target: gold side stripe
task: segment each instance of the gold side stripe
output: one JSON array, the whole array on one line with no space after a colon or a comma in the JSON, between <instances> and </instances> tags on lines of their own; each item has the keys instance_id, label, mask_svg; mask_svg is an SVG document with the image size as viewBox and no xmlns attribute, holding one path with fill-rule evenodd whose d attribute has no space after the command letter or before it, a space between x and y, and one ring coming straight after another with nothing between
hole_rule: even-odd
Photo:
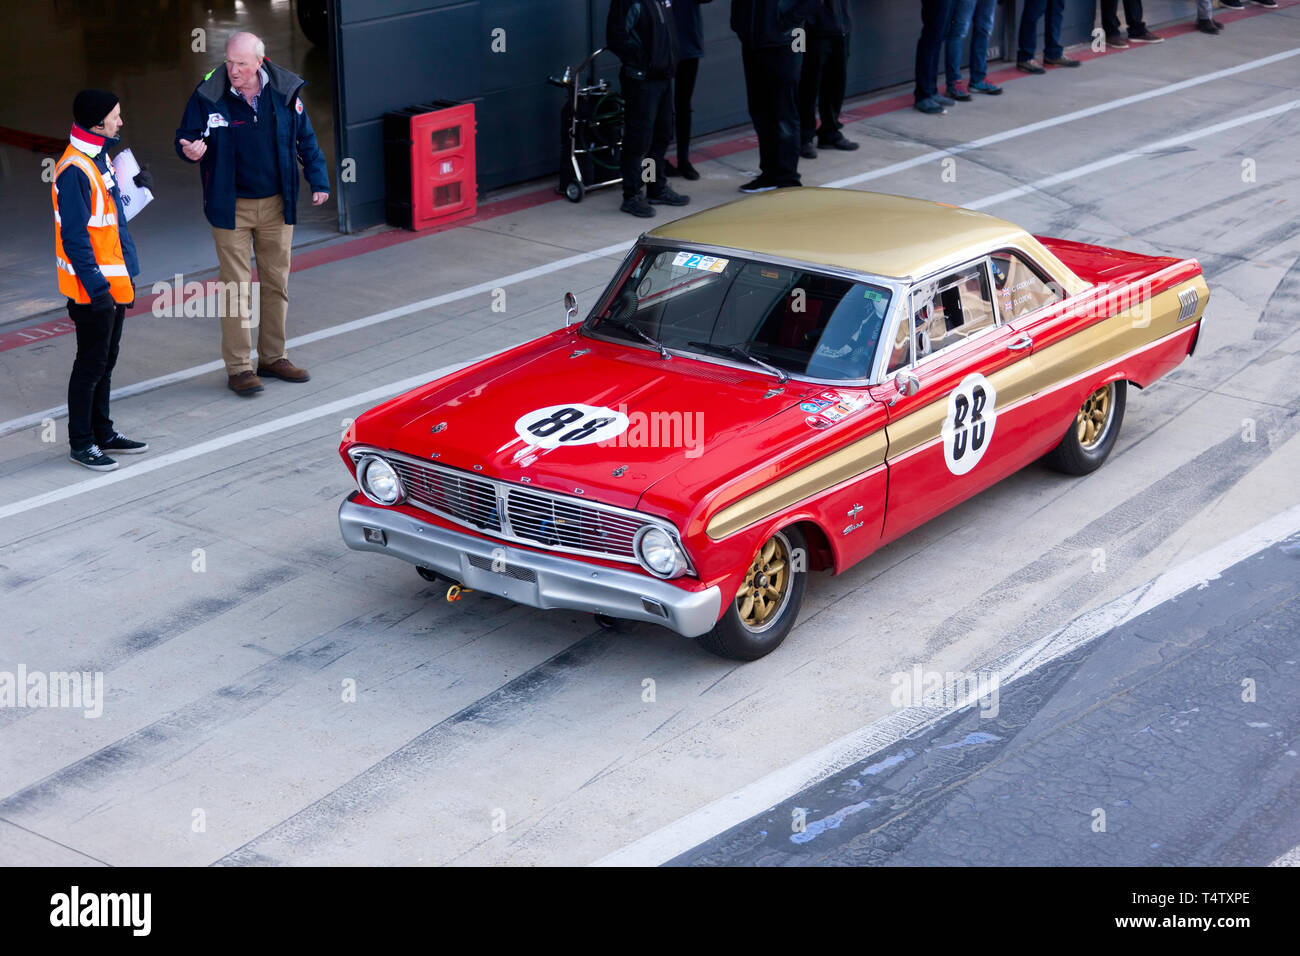
<instances>
[{"instance_id":1,"label":"gold side stripe","mask_svg":"<svg viewBox=\"0 0 1300 956\"><path fill-rule=\"evenodd\" d=\"M887 439L883 428L810 465L807 466L756 491L719 511L708 523L706 530L709 537L717 540L853 477L884 464Z\"/></svg>"},{"instance_id":2,"label":"gold side stripe","mask_svg":"<svg viewBox=\"0 0 1300 956\"><path fill-rule=\"evenodd\" d=\"M1120 358L1181 329L1202 315L1210 293L1202 275L1164 291L1149 301L1149 309L1121 313L1094 324L1049 347L1025 357L988 376L997 392L997 408L1009 407L1060 382L1067 381ZM891 461L940 437L947 410L947 395L891 423L884 428L723 508L711 518L705 531L715 541L883 463L887 446ZM1192 319L1178 319L1182 305L1178 293L1195 288L1201 304Z\"/></svg>"}]
</instances>

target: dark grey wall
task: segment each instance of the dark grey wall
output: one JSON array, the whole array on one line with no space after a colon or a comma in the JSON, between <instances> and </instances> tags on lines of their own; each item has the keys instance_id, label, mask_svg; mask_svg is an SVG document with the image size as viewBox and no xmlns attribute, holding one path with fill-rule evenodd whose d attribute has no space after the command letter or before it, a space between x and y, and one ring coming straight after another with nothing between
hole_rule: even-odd
<instances>
[{"instance_id":1,"label":"dark grey wall","mask_svg":"<svg viewBox=\"0 0 1300 956\"><path fill-rule=\"evenodd\" d=\"M355 160L355 181L340 180L340 229L352 232L384 221L383 141L380 119L384 111L439 99L467 100L476 103L478 182L482 191L556 172L560 165L559 117L565 93L546 84L546 77L580 61L603 42L608 0L330 0L338 157ZM855 19L847 88L850 96L911 80L921 0L854 0ZM738 43L728 24L731 0L715 0L704 7L705 53L694 99L695 129L700 135L748 122ZM1067 0L1063 40L1067 45L1087 38L1095 18L1095 0ZM1006 58L1004 22L1009 14L1013 25L1025 0L1001 0L993 42ZM600 74L615 80L618 62L609 53L601 57ZM496 28L505 29L506 52L493 53L491 33Z\"/></svg>"}]
</instances>

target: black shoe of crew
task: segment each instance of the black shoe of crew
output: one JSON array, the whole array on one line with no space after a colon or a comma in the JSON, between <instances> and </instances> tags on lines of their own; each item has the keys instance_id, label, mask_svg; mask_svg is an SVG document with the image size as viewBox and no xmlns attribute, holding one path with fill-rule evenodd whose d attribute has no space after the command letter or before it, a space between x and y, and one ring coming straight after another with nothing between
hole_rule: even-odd
<instances>
[{"instance_id":1,"label":"black shoe of crew","mask_svg":"<svg viewBox=\"0 0 1300 956\"><path fill-rule=\"evenodd\" d=\"M818 154L811 141L802 144L800 148L800 157L806 159L816 159Z\"/></svg>"},{"instance_id":2,"label":"black shoe of crew","mask_svg":"<svg viewBox=\"0 0 1300 956\"><path fill-rule=\"evenodd\" d=\"M856 142L849 140L841 134L834 139L826 142L819 142L818 146L823 149L835 149L845 151L852 151L858 149L860 144Z\"/></svg>"},{"instance_id":3,"label":"black shoe of crew","mask_svg":"<svg viewBox=\"0 0 1300 956\"><path fill-rule=\"evenodd\" d=\"M116 461L103 453L97 445L93 444L84 449L70 451L69 459L75 463L94 471L111 471L119 467Z\"/></svg>"},{"instance_id":4,"label":"black shoe of crew","mask_svg":"<svg viewBox=\"0 0 1300 956\"><path fill-rule=\"evenodd\" d=\"M638 195L630 197L625 197L619 209L622 211L641 218L650 218L655 216L656 212L643 196Z\"/></svg>"},{"instance_id":5,"label":"black shoe of crew","mask_svg":"<svg viewBox=\"0 0 1300 956\"><path fill-rule=\"evenodd\" d=\"M98 443L98 447L105 452L109 451L120 454L137 454L146 452L149 447L147 443L129 439L120 433L116 433L109 439Z\"/></svg>"},{"instance_id":6,"label":"black shoe of crew","mask_svg":"<svg viewBox=\"0 0 1300 956\"><path fill-rule=\"evenodd\" d=\"M664 185L662 189L647 196L649 203L659 205L684 206L690 203L689 197L681 195L674 191L670 186Z\"/></svg>"}]
</instances>

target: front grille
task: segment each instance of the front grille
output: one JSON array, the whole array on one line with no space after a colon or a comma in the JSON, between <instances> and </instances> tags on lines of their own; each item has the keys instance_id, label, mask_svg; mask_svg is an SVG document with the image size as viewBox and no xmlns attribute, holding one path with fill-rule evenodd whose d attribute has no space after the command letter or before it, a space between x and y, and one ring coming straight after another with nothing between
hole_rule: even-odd
<instances>
[{"instance_id":1,"label":"front grille","mask_svg":"<svg viewBox=\"0 0 1300 956\"><path fill-rule=\"evenodd\" d=\"M637 532L647 523L632 517L593 508L583 503L571 501L546 494L512 489L507 492L506 516L514 535L551 547L559 547L634 559L633 541Z\"/></svg>"},{"instance_id":2,"label":"front grille","mask_svg":"<svg viewBox=\"0 0 1300 956\"><path fill-rule=\"evenodd\" d=\"M558 551L590 555L639 565L633 544L638 531L647 525L664 525L617 508L562 495L538 491L393 453L378 453L396 469L409 501L447 519L497 537ZM354 449L353 456L377 453L366 449ZM502 572L516 577L512 570Z\"/></svg>"},{"instance_id":3,"label":"front grille","mask_svg":"<svg viewBox=\"0 0 1300 956\"><path fill-rule=\"evenodd\" d=\"M495 487L492 481L434 466L392 457L387 459L397 472L410 499L440 514L485 531L502 531Z\"/></svg>"}]
</instances>

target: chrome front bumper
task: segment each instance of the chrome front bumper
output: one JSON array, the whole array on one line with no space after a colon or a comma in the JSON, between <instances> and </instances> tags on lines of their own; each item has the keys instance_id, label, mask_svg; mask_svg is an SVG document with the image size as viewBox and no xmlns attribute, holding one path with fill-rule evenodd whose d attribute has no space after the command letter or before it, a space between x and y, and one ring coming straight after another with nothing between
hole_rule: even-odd
<instances>
[{"instance_id":1,"label":"chrome front bumper","mask_svg":"<svg viewBox=\"0 0 1300 956\"><path fill-rule=\"evenodd\" d=\"M339 520L342 537L350 549L386 554L432 570L469 588L494 594L525 605L543 609L565 608L660 624L688 637L696 637L712 629L721 612L721 594L717 585L702 591L689 591L649 576L587 563L580 560L514 548L503 542L493 542L424 522L399 512L357 504L350 495L339 507ZM365 529L382 533L383 542L367 539Z\"/></svg>"}]
</instances>

